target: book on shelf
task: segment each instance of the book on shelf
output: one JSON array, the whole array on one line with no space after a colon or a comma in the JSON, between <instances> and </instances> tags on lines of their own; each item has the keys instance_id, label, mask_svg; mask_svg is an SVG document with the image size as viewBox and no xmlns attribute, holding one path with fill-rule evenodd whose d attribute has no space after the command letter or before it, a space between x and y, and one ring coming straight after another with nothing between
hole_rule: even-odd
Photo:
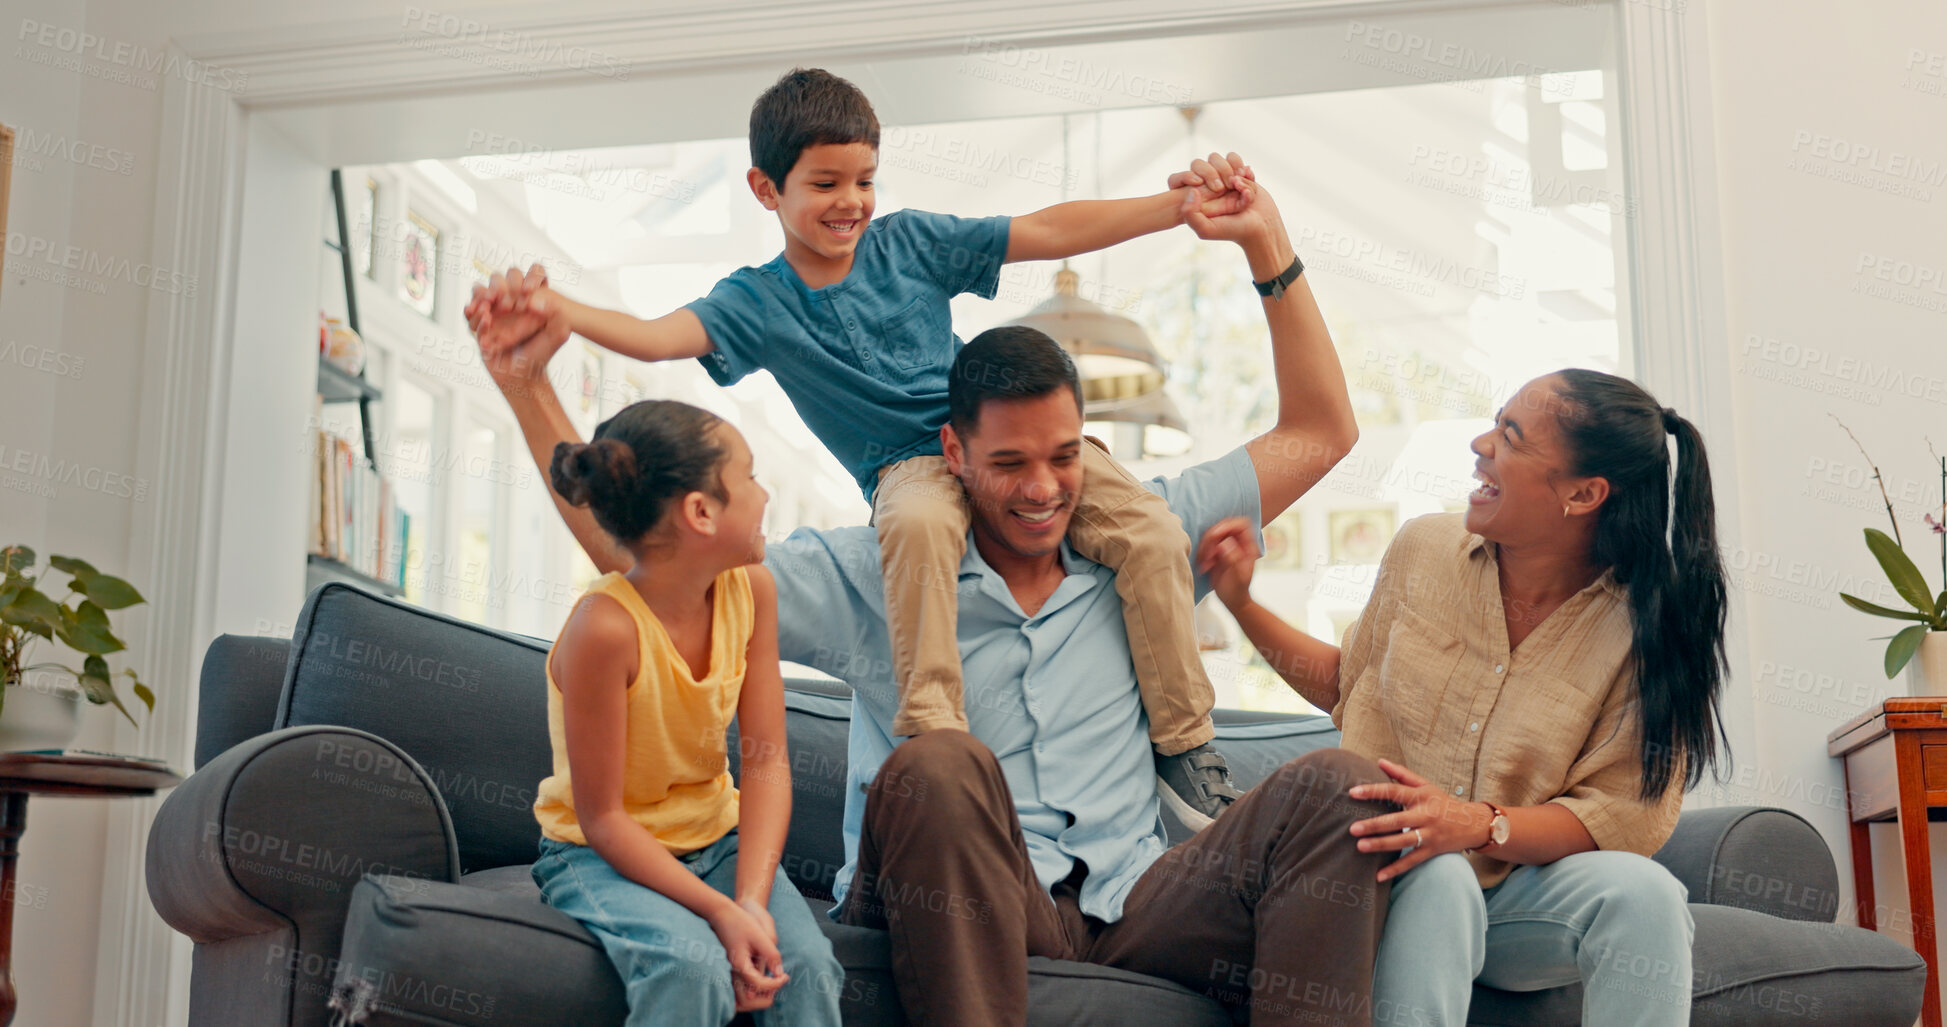
<instances>
[{"instance_id":1,"label":"book on shelf","mask_svg":"<svg viewBox=\"0 0 1947 1027\"><path fill-rule=\"evenodd\" d=\"M399 507L394 487L365 456L359 443L319 428L315 440L309 548L311 553L343 564L359 573L403 587L406 548L410 540L411 518Z\"/></svg>"}]
</instances>

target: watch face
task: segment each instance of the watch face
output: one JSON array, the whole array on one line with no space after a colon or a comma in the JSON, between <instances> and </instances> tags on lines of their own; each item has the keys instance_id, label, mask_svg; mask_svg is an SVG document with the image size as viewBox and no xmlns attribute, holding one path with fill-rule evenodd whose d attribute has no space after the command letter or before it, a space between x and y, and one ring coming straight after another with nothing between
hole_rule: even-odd
<instances>
[{"instance_id":1,"label":"watch face","mask_svg":"<svg viewBox=\"0 0 1947 1027\"><path fill-rule=\"evenodd\" d=\"M1494 844L1502 844L1506 842L1510 833L1510 823L1506 815L1497 815L1492 821L1490 829L1490 836Z\"/></svg>"}]
</instances>

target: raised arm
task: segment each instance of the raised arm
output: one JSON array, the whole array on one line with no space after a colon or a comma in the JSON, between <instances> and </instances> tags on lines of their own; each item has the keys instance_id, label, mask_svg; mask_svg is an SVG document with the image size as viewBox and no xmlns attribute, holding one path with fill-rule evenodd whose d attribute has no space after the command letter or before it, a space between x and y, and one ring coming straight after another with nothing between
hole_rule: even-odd
<instances>
[{"instance_id":1,"label":"raised arm","mask_svg":"<svg viewBox=\"0 0 1947 1027\"><path fill-rule=\"evenodd\" d=\"M1336 465L1357 441L1358 432L1345 380L1327 328L1303 273L1276 299L1266 296L1261 301L1270 331L1273 368L1278 395L1278 416L1274 427L1247 444L1259 480L1262 521L1266 523L1285 510ZM1243 171L1238 155L1213 155L1193 163L1191 171L1171 177L1172 186L1207 184L1245 192L1253 198L1242 210L1213 218L1192 210L1185 219L1201 238L1233 240L1245 251L1251 281L1266 282L1283 273L1296 257L1283 222L1269 194Z\"/></svg>"},{"instance_id":2,"label":"raised arm","mask_svg":"<svg viewBox=\"0 0 1947 1027\"><path fill-rule=\"evenodd\" d=\"M1218 522L1205 532L1196 552L1196 570L1206 575L1216 593L1250 641L1276 673L1305 700L1321 710L1332 712L1340 701L1341 649L1303 632L1255 602L1249 589L1258 555L1253 526L1243 517Z\"/></svg>"},{"instance_id":3,"label":"raised arm","mask_svg":"<svg viewBox=\"0 0 1947 1027\"><path fill-rule=\"evenodd\" d=\"M555 507L596 568L603 573L628 571L634 564L633 556L620 547L595 521L591 510L567 503L552 486L551 469L554 450L559 443L582 441L545 373L548 363L570 335L565 315L557 309L545 322L531 312L502 321L525 328L528 334L498 355L489 355L482 346L483 363L510 406Z\"/></svg>"}]
</instances>

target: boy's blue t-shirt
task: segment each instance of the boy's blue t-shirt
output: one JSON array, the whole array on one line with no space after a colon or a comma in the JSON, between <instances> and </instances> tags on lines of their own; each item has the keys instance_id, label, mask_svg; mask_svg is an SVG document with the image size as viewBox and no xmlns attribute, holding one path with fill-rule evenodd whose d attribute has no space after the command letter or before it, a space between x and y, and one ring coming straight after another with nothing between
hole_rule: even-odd
<instances>
[{"instance_id":1,"label":"boy's blue t-shirt","mask_svg":"<svg viewBox=\"0 0 1947 1027\"><path fill-rule=\"evenodd\" d=\"M715 351L698 359L718 383L726 386L761 368L772 372L806 424L857 480L869 501L880 468L912 456L940 454L939 430L948 418L948 375L962 342L952 330L948 300L964 291L993 299L1008 242L1009 217L970 219L904 209L869 222L846 278L822 289L809 289L781 255L762 266L741 268L718 283L708 295L688 305L705 327Z\"/></svg>"}]
</instances>

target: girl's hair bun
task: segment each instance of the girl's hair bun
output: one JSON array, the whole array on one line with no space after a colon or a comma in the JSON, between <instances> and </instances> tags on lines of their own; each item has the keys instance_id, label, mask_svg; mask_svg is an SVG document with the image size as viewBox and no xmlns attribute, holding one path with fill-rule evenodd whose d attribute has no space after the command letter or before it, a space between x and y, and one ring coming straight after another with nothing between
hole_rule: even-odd
<instances>
[{"instance_id":1,"label":"girl's hair bun","mask_svg":"<svg viewBox=\"0 0 1947 1027\"><path fill-rule=\"evenodd\" d=\"M615 438L598 438L589 443L581 444L564 442L557 445L551 467L551 478L556 491L571 504L579 506L626 496L633 491L638 468L635 455L628 445Z\"/></svg>"},{"instance_id":2,"label":"girl's hair bun","mask_svg":"<svg viewBox=\"0 0 1947 1027\"><path fill-rule=\"evenodd\" d=\"M725 500L720 471L728 450L712 433L722 420L703 409L673 400L645 400L630 405L597 427L593 440L585 444L562 442L556 446L550 466L550 480L555 492L572 505L589 507L598 523L621 543L633 543L659 524L672 503L690 492L703 492Z\"/></svg>"}]
</instances>

